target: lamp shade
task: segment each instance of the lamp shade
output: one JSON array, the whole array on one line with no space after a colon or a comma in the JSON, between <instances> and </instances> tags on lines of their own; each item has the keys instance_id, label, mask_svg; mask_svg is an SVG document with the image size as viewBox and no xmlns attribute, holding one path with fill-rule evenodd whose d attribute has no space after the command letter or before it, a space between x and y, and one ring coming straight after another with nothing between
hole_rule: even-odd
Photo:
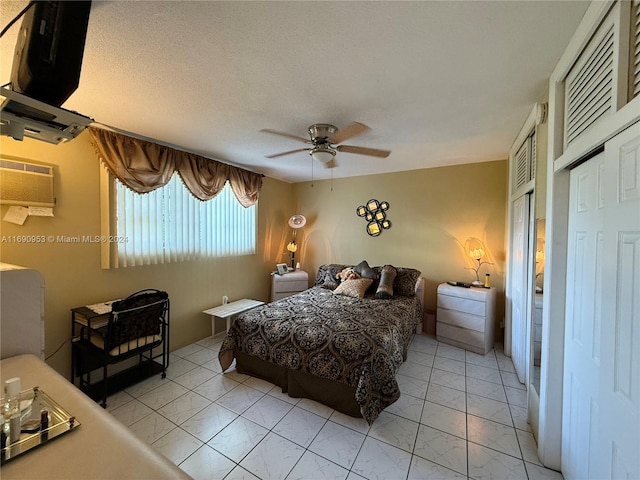
<instances>
[{"instance_id":1,"label":"lamp shade","mask_svg":"<svg viewBox=\"0 0 640 480\"><path fill-rule=\"evenodd\" d=\"M328 147L319 146L310 151L310 155L311 155L313 159L326 164L332 161L335 156L336 152L332 149Z\"/></svg>"},{"instance_id":2,"label":"lamp shade","mask_svg":"<svg viewBox=\"0 0 640 480\"><path fill-rule=\"evenodd\" d=\"M485 248L481 240L477 238L471 237L466 241L465 249L470 258L479 261L485 256Z\"/></svg>"}]
</instances>

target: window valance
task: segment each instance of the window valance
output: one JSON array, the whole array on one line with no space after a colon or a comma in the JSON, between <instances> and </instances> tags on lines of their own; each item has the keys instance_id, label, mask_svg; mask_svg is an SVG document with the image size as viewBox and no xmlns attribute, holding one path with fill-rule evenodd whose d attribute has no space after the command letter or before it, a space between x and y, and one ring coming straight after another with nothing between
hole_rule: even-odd
<instances>
[{"instance_id":1,"label":"window valance","mask_svg":"<svg viewBox=\"0 0 640 480\"><path fill-rule=\"evenodd\" d=\"M179 174L188 190L198 199L204 201L214 198L222 189L228 180L239 203L245 207L249 207L257 202L262 183L262 175L191 153L182 151L100 128L89 127L88 130L101 160L116 178L132 190L139 193L147 193L167 184L176 170Z\"/></svg>"}]
</instances>

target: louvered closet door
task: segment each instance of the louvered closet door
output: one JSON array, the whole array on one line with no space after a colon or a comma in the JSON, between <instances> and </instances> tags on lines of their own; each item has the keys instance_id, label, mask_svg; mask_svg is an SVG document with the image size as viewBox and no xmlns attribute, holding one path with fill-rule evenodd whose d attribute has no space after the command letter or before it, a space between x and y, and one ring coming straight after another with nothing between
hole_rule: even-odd
<instances>
[{"instance_id":1,"label":"louvered closet door","mask_svg":"<svg viewBox=\"0 0 640 480\"><path fill-rule=\"evenodd\" d=\"M569 145L603 117L611 115L615 110L616 75L614 67L615 39L616 31L612 14L603 23L588 44L578 60L567 76L565 83L565 146Z\"/></svg>"},{"instance_id":2,"label":"louvered closet door","mask_svg":"<svg viewBox=\"0 0 640 480\"><path fill-rule=\"evenodd\" d=\"M571 171L567 268L567 287L563 405L562 471L567 480L593 478L640 479L640 124L636 124L606 143L605 152Z\"/></svg>"},{"instance_id":3,"label":"louvered closet door","mask_svg":"<svg viewBox=\"0 0 640 480\"><path fill-rule=\"evenodd\" d=\"M630 32L631 36L630 55L630 75L629 100L630 100L640 95L640 0L633 0L631 14L631 27Z\"/></svg>"}]
</instances>

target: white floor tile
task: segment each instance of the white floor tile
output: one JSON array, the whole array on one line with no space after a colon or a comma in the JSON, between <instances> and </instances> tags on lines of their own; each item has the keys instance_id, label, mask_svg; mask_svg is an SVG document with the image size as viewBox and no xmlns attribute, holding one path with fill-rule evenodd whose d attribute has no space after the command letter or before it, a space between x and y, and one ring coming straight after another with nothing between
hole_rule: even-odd
<instances>
[{"instance_id":1,"label":"white floor tile","mask_svg":"<svg viewBox=\"0 0 640 480\"><path fill-rule=\"evenodd\" d=\"M211 439L208 443L208 445L236 462L240 462L270 431L253 422L242 417L238 417Z\"/></svg>"},{"instance_id":2,"label":"white floor tile","mask_svg":"<svg viewBox=\"0 0 640 480\"><path fill-rule=\"evenodd\" d=\"M470 393L506 403L507 403L507 400L503 385L474 378L470 378L468 377L466 381L467 387L467 392Z\"/></svg>"},{"instance_id":3,"label":"white floor tile","mask_svg":"<svg viewBox=\"0 0 640 480\"><path fill-rule=\"evenodd\" d=\"M409 474L406 480L466 480L467 477L451 470L413 454Z\"/></svg>"},{"instance_id":4,"label":"white floor tile","mask_svg":"<svg viewBox=\"0 0 640 480\"><path fill-rule=\"evenodd\" d=\"M213 403L181 424L182 428L203 442L207 442L237 417L235 413L219 405Z\"/></svg>"},{"instance_id":5,"label":"white floor tile","mask_svg":"<svg viewBox=\"0 0 640 480\"><path fill-rule=\"evenodd\" d=\"M428 381L421 380L403 375L399 374L396 377L396 378L401 394L411 395L411 396L423 399L426 397L426 393L428 385Z\"/></svg>"},{"instance_id":6,"label":"white floor tile","mask_svg":"<svg viewBox=\"0 0 640 480\"><path fill-rule=\"evenodd\" d=\"M366 436L347 428L332 422L327 422L310 445L309 450L345 468L350 469L353 464L363 442Z\"/></svg>"},{"instance_id":7,"label":"white floor tile","mask_svg":"<svg viewBox=\"0 0 640 480\"><path fill-rule=\"evenodd\" d=\"M550 469L545 468L539 465L533 464L525 461L525 467L527 471L529 480L563 480L563 477L561 473Z\"/></svg>"},{"instance_id":8,"label":"white floor tile","mask_svg":"<svg viewBox=\"0 0 640 480\"><path fill-rule=\"evenodd\" d=\"M211 401L192 391L188 391L187 393L181 396L159 409L158 412L166 418L179 425L211 404Z\"/></svg>"},{"instance_id":9,"label":"white floor tile","mask_svg":"<svg viewBox=\"0 0 640 480\"><path fill-rule=\"evenodd\" d=\"M225 476L225 480L262 480L257 477L240 466L236 466L226 478Z\"/></svg>"},{"instance_id":10,"label":"white floor tile","mask_svg":"<svg viewBox=\"0 0 640 480\"><path fill-rule=\"evenodd\" d=\"M466 396L464 391L454 389L431 382L428 388L426 400L435 403L459 410L463 412L466 410Z\"/></svg>"},{"instance_id":11,"label":"white floor tile","mask_svg":"<svg viewBox=\"0 0 640 480\"><path fill-rule=\"evenodd\" d=\"M421 380L428 382L431 371L431 367L427 366L407 360L399 367L398 373L403 375Z\"/></svg>"},{"instance_id":12,"label":"white floor tile","mask_svg":"<svg viewBox=\"0 0 640 480\"><path fill-rule=\"evenodd\" d=\"M467 443L464 439L421 424L418 433L414 454L420 457L457 472L464 475L467 475Z\"/></svg>"},{"instance_id":13,"label":"white floor tile","mask_svg":"<svg viewBox=\"0 0 640 480\"><path fill-rule=\"evenodd\" d=\"M527 478L527 474L522 460L488 448L473 443L469 443L469 476L475 480L495 479L514 480L521 480Z\"/></svg>"},{"instance_id":14,"label":"white floor tile","mask_svg":"<svg viewBox=\"0 0 640 480\"><path fill-rule=\"evenodd\" d=\"M238 414L242 413L254 404L258 400L266 394L262 392L241 384L216 400L216 403Z\"/></svg>"},{"instance_id":15,"label":"white floor tile","mask_svg":"<svg viewBox=\"0 0 640 480\"><path fill-rule=\"evenodd\" d=\"M154 412L149 415L129 426L129 428L135 435L146 443L150 445L177 427L174 423L171 422L161 415L156 412Z\"/></svg>"},{"instance_id":16,"label":"white floor tile","mask_svg":"<svg viewBox=\"0 0 640 480\"><path fill-rule=\"evenodd\" d=\"M352 468L354 472L370 480L391 480L395 479L402 480L406 479L411 460L411 454L388 444L367 436L365 440Z\"/></svg>"},{"instance_id":17,"label":"white floor tile","mask_svg":"<svg viewBox=\"0 0 640 480\"><path fill-rule=\"evenodd\" d=\"M268 429L273 428L287 413L293 406L283 401L267 395L265 395L245 411L242 416Z\"/></svg>"},{"instance_id":18,"label":"white floor tile","mask_svg":"<svg viewBox=\"0 0 640 480\"><path fill-rule=\"evenodd\" d=\"M466 373L467 377L473 378L486 381L495 383L501 385L502 381L501 376L499 370L494 369L472 364L467 364Z\"/></svg>"},{"instance_id":19,"label":"white floor tile","mask_svg":"<svg viewBox=\"0 0 640 480\"><path fill-rule=\"evenodd\" d=\"M513 423L510 410L508 404L473 394L467 393L467 413L490 420L492 420L509 426L513 426Z\"/></svg>"},{"instance_id":20,"label":"white floor tile","mask_svg":"<svg viewBox=\"0 0 640 480\"><path fill-rule=\"evenodd\" d=\"M196 480L210 480L223 478L235 468L236 464L207 445L203 445L193 454L180 464L181 469Z\"/></svg>"},{"instance_id":21,"label":"white floor tile","mask_svg":"<svg viewBox=\"0 0 640 480\"><path fill-rule=\"evenodd\" d=\"M457 347L441 343L438 343L438 347L436 352L436 356L440 356L464 362L465 360L465 350Z\"/></svg>"},{"instance_id":22,"label":"white floor tile","mask_svg":"<svg viewBox=\"0 0 640 480\"><path fill-rule=\"evenodd\" d=\"M542 467L537 457L537 449L527 421L526 392L518 381L512 363L498 343L487 355L480 355L438 342L433 336L416 335L409 348L408 360L401 365L397 378L401 397L385 410L370 427L364 419L347 416L313 400L292 398L271 383L237 373L234 365L222 376L217 355L223 336L209 337L173 352L166 380L157 375L108 398L109 412L137 435L196 479L214 478L258 480L287 479L330 479L371 480L379 478L428 479L501 478L562 480L561 474Z\"/></svg>"},{"instance_id":23,"label":"white floor tile","mask_svg":"<svg viewBox=\"0 0 640 480\"><path fill-rule=\"evenodd\" d=\"M455 373L445 371L434 368L431 373L430 382L443 386L463 391L465 391L466 387L466 380L464 375L460 375Z\"/></svg>"},{"instance_id":24,"label":"white floor tile","mask_svg":"<svg viewBox=\"0 0 640 480\"><path fill-rule=\"evenodd\" d=\"M495 422L471 415L467 415L468 431L468 440L512 456L514 457L521 458L521 454L516 434L514 428Z\"/></svg>"},{"instance_id":25,"label":"white floor tile","mask_svg":"<svg viewBox=\"0 0 640 480\"><path fill-rule=\"evenodd\" d=\"M434 361L435 355L414 350L410 349L408 351L408 356L407 361L417 364L419 364L425 367L432 367ZM435 353L435 347L434 350Z\"/></svg>"},{"instance_id":26,"label":"white floor tile","mask_svg":"<svg viewBox=\"0 0 640 480\"><path fill-rule=\"evenodd\" d=\"M325 459L309 451L306 451L288 476L286 480L307 480L311 479L318 480L344 480L350 472L340 466Z\"/></svg>"},{"instance_id":27,"label":"white floor tile","mask_svg":"<svg viewBox=\"0 0 640 480\"><path fill-rule=\"evenodd\" d=\"M310 444L326 422L326 419L296 406L291 409L280 421L273 429L274 432L287 439L305 448Z\"/></svg>"},{"instance_id":28,"label":"white floor tile","mask_svg":"<svg viewBox=\"0 0 640 480\"><path fill-rule=\"evenodd\" d=\"M239 383L233 380L226 378L222 375L216 375L216 376L193 389L197 393L212 401L214 401L221 397L228 392L239 385Z\"/></svg>"},{"instance_id":29,"label":"white floor tile","mask_svg":"<svg viewBox=\"0 0 640 480\"><path fill-rule=\"evenodd\" d=\"M110 412L114 417L126 426L129 426L152 413L152 409L137 400L133 400L117 408Z\"/></svg>"},{"instance_id":30,"label":"white floor tile","mask_svg":"<svg viewBox=\"0 0 640 480\"><path fill-rule=\"evenodd\" d=\"M404 394L397 400L383 411L417 422L419 422L421 416L424 403L423 399ZM427 392L427 398L429 398L429 390ZM430 384L429 389L431 388Z\"/></svg>"},{"instance_id":31,"label":"white floor tile","mask_svg":"<svg viewBox=\"0 0 640 480\"><path fill-rule=\"evenodd\" d=\"M419 423L382 411L370 429L368 435L383 442L411 453L413 450L418 429Z\"/></svg>"},{"instance_id":32,"label":"white floor tile","mask_svg":"<svg viewBox=\"0 0 640 480\"><path fill-rule=\"evenodd\" d=\"M273 433L269 433L239 464L248 471L263 479L276 480L285 478L305 452L304 448L301 447L288 440Z\"/></svg>"},{"instance_id":33,"label":"white floor tile","mask_svg":"<svg viewBox=\"0 0 640 480\"><path fill-rule=\"evenodd\" d=\"M194 363L194 368L178 376L172 377L173 381L189 389L193 389L216 376L217 374L214 372L201 366L196 366ZM184 363L188 363L185 359Z\"/></svg>"},{"instance_id":34,"label":"white floor tile","mask_svg":"<svg viewBox=\"0 0 640 480\"><path fill-rule=\"evenodd\" d=\"M172 381L169 381L150 391L138 397L138 400L154 410L158 409L169 403L188 392L186 388Z\"/></svg>"},{"instance_id":35,"label":"white floor tile","mask_svg":"<svg viewBox=\"0 0 640 480\"><path fill-rule=\"evenodd\" d=\"M465 439L467 435L466 428L466 413L441 405L433 403L429 401L425 401L425 403L420 423L445 432Z\"/></svg>"},{"instance_id":36,"label":"white floor tile","mask_svg":"<svg viewBox=\"0 0 640 480\"><path fill-rule=\"evenodd\" d=\"M460 375L465 375L466 365L464 361L455 360L445 357L440 356L436 356L433 364L433 368L449 372Z\"/></svg>"},{"instance_id":37,"label":"white floor tile","mask_svg":"<svg viewBox=\"0 0 640 480\"><path fill-rule=\"evenodd\" d=\"M174 464L178 465L182 462L204 444L202 442L180 428L175 428L164 436L152 443L153 448L170 460Z\"/></svg>"}]
</instances>

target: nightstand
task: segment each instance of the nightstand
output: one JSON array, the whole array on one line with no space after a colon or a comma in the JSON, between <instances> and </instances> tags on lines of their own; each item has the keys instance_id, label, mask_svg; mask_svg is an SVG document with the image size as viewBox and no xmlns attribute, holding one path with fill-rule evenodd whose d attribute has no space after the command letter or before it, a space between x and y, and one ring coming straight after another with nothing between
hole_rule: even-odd
<instances>
[{"instance_id":1,"label":"nightstand","mask_svg":"<svg viewBox=\"0 0 640 480\"><path fill-rule=\"evenodd\" d=\"M272 302L292 295L308 289L308 276L307 272L300 270L295 270L282 275L275 273L272 276L271 299Z\"/></svg>"},{"instance_id":2,"label":"nightstand","mask_svg":"<svg viewBox=\"0 0 640 480\"><path fill-rule=\"evenodd\" d=\"M487 353L493 348L496 310L496 288L464 288L443 283L438 286L437 293L437 317L436 334L438 341L453 345L483 355Z\"/></svg>"}]
</instances>

